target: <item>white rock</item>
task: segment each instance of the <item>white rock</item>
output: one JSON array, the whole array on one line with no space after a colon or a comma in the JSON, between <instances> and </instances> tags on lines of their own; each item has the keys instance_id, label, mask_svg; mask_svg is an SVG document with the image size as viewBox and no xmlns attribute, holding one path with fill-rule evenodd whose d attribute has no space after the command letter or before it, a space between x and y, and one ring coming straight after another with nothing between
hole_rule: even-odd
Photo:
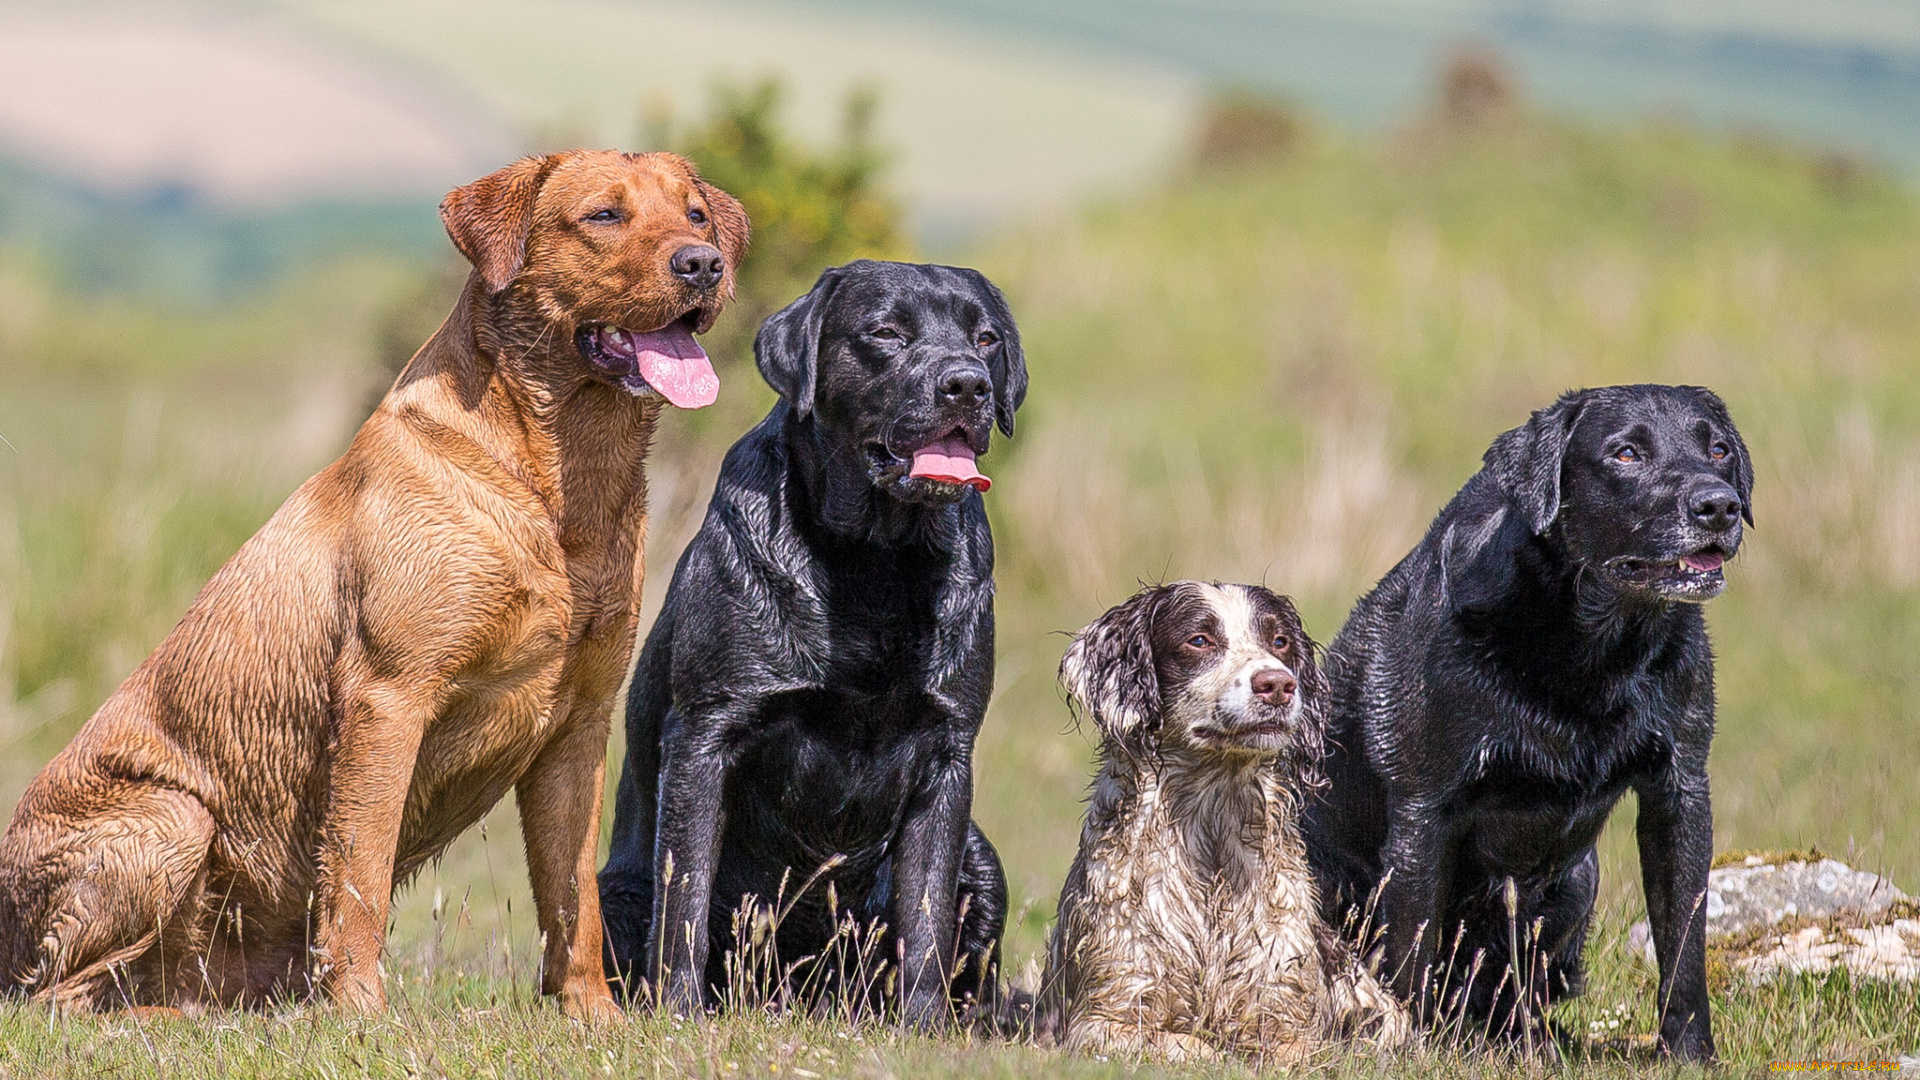
<instances>
[{"instance_id":1,"label":"white rock","mask_svg":"<svg viewBox=\"0 0 1920 1080\"><path fill-rule=\"evenodd\" d=\"M1909 898L1887 879L1831 859L1769 863L1761 856L1749 856L1742 865L1712 870L1704 904L1709 942L1771 926L1798 916L1825 921L1840 916L1857 924L1835 932L1809 927L1762 941L1758 949L1735 961L1735 966L1758 982L1783 973L1825 973L1840 967L1865 978L1920 981L1920 922L1905 918L1887 924L1883 916L1893 904ZM1629 929L1630 950L1651 964L1657 961L1647 922L1641 921Z\"/></svg>"}]
</instances>

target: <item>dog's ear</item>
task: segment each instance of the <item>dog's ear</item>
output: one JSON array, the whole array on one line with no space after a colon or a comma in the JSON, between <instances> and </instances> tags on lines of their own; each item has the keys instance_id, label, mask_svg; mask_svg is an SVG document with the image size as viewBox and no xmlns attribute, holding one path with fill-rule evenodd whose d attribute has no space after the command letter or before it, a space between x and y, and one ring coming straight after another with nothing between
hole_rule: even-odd
<instances>
[{"instance_id":1,"label":"dog's ear","mask_svg":"<svg viewBox=\"0 0 1920 1080\"><path fill-rule=\"evenodd\" d=\"M1299 659L1295 674L1299 689L1301 702L1299 739L1302 744L1323 753L1325 747L1329 714L1332 707L1330 682L1320 665L1321 648L1302 628L1299 632Z\"/></svg>"},{"instance_id":2,"label":"dog's ear","mask_svg":"<svg viewBox=\"0 0 1920 1080\"><path fill-rule=\"evenodd\" d=\"M1517 552L1533 535L1531 521L1506 506L1497 506L1485 517L1463 517L1449 524L1440 544L1440 570L1447 606L1453 613L1490 606L1506 596L1514 585L1517 567Z\"/></svg>"},{"instance_id":3,"label":"dog's ear","mask_svg":"<svg viewBox=\"0 0 1920 1080\"><path fill-rule=\"evenodd\" d=\"M790 404L798 418L805 419L812 413L814 405L820 341L825 309L841 277L841 268L830 268L821 274L813 289L767 319L756 334L754 348L757 367L768 384Z\"/></svg>"},{"instance_id":4,"label":"dog's ear","mask_svg":"<svg viewBox=\"0 0 1920 1080\"><path fill-rule=\"evenodd\" d=\"M1078 633L1063 658L1059 676L1073 702L1090 713L1104 735L1123 743L1159 727L1161 700L1151 641L1152 620L1166 587L1152 587L1113 608Z\"/></svg>"},{"instance_id":5,"label":"dog's ear","mask_svg":"<svg viewBox=\"0 0 1920 1080\"><path fill-rule=\"evenodd\" d=\"M1566 449L1585 398L1583 391L1563 395L1553 406L1535 412L1526 424L1498 435L1484 456L1484 466L1505 493L1520 508L1535 534L1544 534L1560 513L1561 476Z\"/></svg>"},{"instance_id":6,"label":"dog's ear","mask_svg":"<svg viewBox=\"0 0 1920 1080\"><path fill-rule=\"evenodd\" d=\"M1735 486L1742 503L1742 516L1748 526L1754 525L1751 500L1751 493L1754 482L1754 471L1748 451L1722 399L1711 390L1703 387L1684 387L1692 393L1731 445L1735 455Z\"/></svg>"},{"instance_id":7,"label":"dog's ear","mask_svg":"<svg viewBox=\"0 0 1920 1080\"><path fill-rule=\"evenodd\" d=\"M751 233L750 220L742 203L732 195L711 184L696 178L696 183L707 205L716 227L720 249L726 263L729 293L750 247Z\"/></svg>"},{"instance_id":8,"label":"dog's ear","mask_svg":"<svg viewBox=\"0 0 1920 1080\"><path fill-rule=\"evenodd\" d=\"M1327 698L1331 691L1330 684L1320 665L1321 649L1301 626L1297 631L1299 646L1299 666L1295 674L1302 696L1312 710L1323 711L1327 703Z\"/></svg>"},{"instance_id":9,"label":"dog's ear","mask_svg":"<svg viewBox=\"0 0 1920 1080\"><path fill-rule=\"evenodd\" d=\"M449 193L440 204L440 216L453 244L469 260L491 293L502 292L523 269L538 189L560 160L560 155L529 156Z\"/></svg>"},{"instance_id":10,"label":"dog's ear","mask_svg":"<svg viewBox=\"0 0 1920 1080\"><path fill-rule=\"evenodd\" d=\"M990 365L990 373L995 389L995 411L997 424L1005 435L1013 437L1015 424L1015 412L1023 404L1028 388L1028 374L1018 329L1004 295L991 281L976 271L969 270L988 299L989 310L997 324L1004 329L1005 336L1001 348Z\"/></svg>"}]
</instances>

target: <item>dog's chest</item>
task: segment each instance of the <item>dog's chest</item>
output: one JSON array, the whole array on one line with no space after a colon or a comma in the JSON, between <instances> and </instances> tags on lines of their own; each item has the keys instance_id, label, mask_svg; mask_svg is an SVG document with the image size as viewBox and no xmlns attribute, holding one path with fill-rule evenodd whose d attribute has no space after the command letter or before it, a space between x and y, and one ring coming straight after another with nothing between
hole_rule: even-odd
<instances>
[{"instance_id":1,"label":"dog's chest","mask_svg":"<svg viewBox=\"0 0 1920 1080\"><path fill-rule=\"evenodd\" d=\"M401 860L423 858L437 851L499 800L581 705L604 709L620 684L631 648L637 568L620 564L621 549L551 564L519 568L520 588L505 591L490 633L454 678L447 703L422 740L409 797Z\"/></svg>"},{"instance_id":2,"label":"dog's chest","mask_svg":"<svg viewBox=\"0 0 1920 1080\"><path fill-rule=\"evenodd\" d=\"M1568 718L1535 714L1515 730L1490 734L1474 747L1460 798L1463 832L1482 862L1502 873L1526 874L1563 865L1591 846L1621 796L1636 780L1668 768L1673 748L1662 727L1638 717Z\"/></svg>"},{"instance_id":3,"label":"dog's chest","mask_svg":"<svg viewBox=\"0 0 1920 1080\"><path fill-rule=\"evenodd\" d=\"M736 812L755 819L744 833L807 850L818 848L855 856L860 849L881 849L891 841L911 795L922 783L929 767L952 740L946 726L952 721L926 694L905 686L883 694L823 690L785 696L773 705L766 729L744 749L739 766L731 771L729 785L730 818Z\"/></svg>"},{"instance_id":4,"label":"dog's chest","mask_svg":"<svg viewBox=\"0 0 1920 1080\"><path fill-rule=\"evenodd\" d=\"M1315 899L1298 836L1281 811L1271 813L1254 798L1183 799L1163 791L1144 791L1133 805L1103 824L1086 854L1089 926L1087 957L1103 957L1123 986L1138 980L1140 991L1174 1011L1195 1010L1184 1022L1222 1032L1252 1017L1295 1011L1316 1000L1322 981L1314 923Z\"/></svg>"}]
</instances>

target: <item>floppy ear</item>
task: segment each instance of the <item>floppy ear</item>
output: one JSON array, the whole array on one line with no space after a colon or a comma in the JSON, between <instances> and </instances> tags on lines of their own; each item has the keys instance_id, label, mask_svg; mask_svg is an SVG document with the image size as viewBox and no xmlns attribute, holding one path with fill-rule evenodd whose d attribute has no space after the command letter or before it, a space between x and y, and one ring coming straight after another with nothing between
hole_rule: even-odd
<instances>
[{"instance_id":1,"label":"floppy ear","mask_svg":"<svg viewBox=\"0 0 1920 1080\"><path fill-rule=\"evenodd\" d=\"M1447 607L1454 612L1488 607L1506 596L1514 584L1516 573L1516 551L1533 536L1531 524L1524 515L1502 506L1494 509L1490 516L1478 519L1463 518L1450 523L1440 543L1441 575Z\"/></svg>"},{"instance_id":2,"label":"floppy ear","mask_svg":"<svg viewBox=\"0 0 1920 1080\"><path fill-rule=\"evenodd\" d=\"M715 223L720 247L730 274L736 274L750 248L751 230L750 220L742 203L732 195L706 181L696 181Z\"/></svg>"},{"instance_id":3,"label":"floppy ear","mask_svg":"<svg viewBox=\"0 0 1920 1080\"><path fill-rule=\"evenodd\" d=\"M1558 515L1560 503L1560 481L1565 451L1585 398L1585 391L1565 394L1552 406L1535 412L1526 424L1498 435L1484 456L1484 466L1505 494L1521 508L1534 534L1544 534Z\"/></svg>"},{"instance_id":4,"label":"floppy ear","mask_svg":"<svg viewBox=\"0 0 1920 1080\"><path fill-rule=\"evenodd\" d=\"M990 365L990 372L995 388L995 409L997 425L1007 437L1014 435L1014 414L1024 401L1028 387L1028 374L1018 330L1005 297L991 281L976 271L970 271L983 288L990 301L990 307L996 321L1004 328L1006 336L996 357Z\"/></svg>"},{"instance_id":5,"label":"floppy ear","mask_svg":"<svg viewBox=\"0 0 1920 1080\"><path fill-rule=\"evenodd\" d=\"M1058 674L1072 700L1091 715L1106 737L1124 743L1137 733L1155 731L1160 723L1160 694L1151 643L1152 618L1165 587L1153 587L1140 592L1081 630L1067 650Z\"/></svg>"},{"instance_id":6,"label":"floppy ear","mask_svg":"<svg viewBox=\"0 0 1920 1080\"><path fill-rule=\"evenodd\" d=\"M1724 402L1712 391L1703 387L1685 387L1695 395L1731 444L1735 454L1735 486L1742 503L1742 516L1748 526L1752 526L1754 522L1751 505L1751 493L1754 482L1754 473L1750 456Z\"/></svg>"},{"instance_id":7,"label":"floppy ear","mask_svg":"<svg viewBox=\"0 0 1920 1080\"><path fill-rule=\"evenodd\" d=\"M811 291L768 318L756 334L754 346L757 367L768 384L791 405L798 419L806 419L813 410L817 373L819 344L826 305L839 280L839 268L830 268L822 274Z\"/></svg>"},{"instance_id":8,"label":"floppy ear","mask_svg":"<svg viewBox=\"0 0 1920 1080\"><path fill-rule=\"evenodd\" d=\"M1321 648L1301 627L1298 631L1300 647L1300 663L1295 675L1309 710L1319 714L1324 712L1330 690L1330 683L1320 666Z\"/></svg>"},{"instance_id":9,"label":"floppy ear","mask_svg":"<svg viewBox=\"0 0 1920 1080\"><path fill-rule=\"evenodd\" d=\"M1300 659L1295 672L1301 695L1300 726L1300 742L1320 754L1324 753L1326 740L1328 715L1331 708L1331 684L1320 666L1321 649L1301 628L1300 633ZM1317 774L1319 761L1317 755L1310 763Z\"/></svg>"},{"instance_id":10,"label":"floppy ear","mask_svg":"<svg viewBox=\"0 0 1920 1080\"><path fill-rule=\"evenodd\" d=\"M492 294L504 290L523 268L538 189L561 158L558 154L525 158L450 192L440 204L440 217L454 245L469 260Z\"/></svg>"}]
</instances>

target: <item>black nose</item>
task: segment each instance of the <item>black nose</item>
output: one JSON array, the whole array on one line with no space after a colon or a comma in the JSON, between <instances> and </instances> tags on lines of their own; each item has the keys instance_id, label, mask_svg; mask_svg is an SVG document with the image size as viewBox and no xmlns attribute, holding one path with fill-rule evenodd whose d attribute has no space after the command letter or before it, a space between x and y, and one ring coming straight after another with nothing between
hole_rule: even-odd
<instances>
[{"instance_id":1,"label":"black nose","mask_svg":"<svg viewBox=\"0 0 1920 1080\"><path fill-rule=\"evenodd\" d=\"M725 266L722 254L713 247L705 245L690 245L673 252L668 264L673 275L700 289L709 289L716 285L723 275Z\"/></svg>"},{"instance_id":2,"label":"black nose","mask_svg":"<svg viewBox=\"0 0 1920 1080\"><path fill-rule=\"evenodd\" d=\"M1695 522L1710 532L1724 532L1730 530L1738 522L1742 506L1738 493L1731 487L1725 484L1711 484L1695 490L1689 497L1688 510Z\"/></svg>"},{"instance_id":3,"label":"black nose","mask_svg":"<svg viewBox=\"0 0 1920 1080\"><path fill-rule=\"evenodd\" d=\"M948 368L938 377L937 392L942 402L958 405L964 408L976 408L989 399L992 391L991 379L985 369L975 364L963 364Z\"/></svg>"},{"instance_id":4,"label":"black nose","mask_svg":"<svg viewBox=\"0 0 1920 1080\"><path fill-rule=\"evenodd\" d=\"M1283 706L1291 704L1297 684L1293 676L1280 669L1266 669L1255 672L1251 679L1251 688L1255 697L1270 705Z\"/></svg>"}]
</instances>

